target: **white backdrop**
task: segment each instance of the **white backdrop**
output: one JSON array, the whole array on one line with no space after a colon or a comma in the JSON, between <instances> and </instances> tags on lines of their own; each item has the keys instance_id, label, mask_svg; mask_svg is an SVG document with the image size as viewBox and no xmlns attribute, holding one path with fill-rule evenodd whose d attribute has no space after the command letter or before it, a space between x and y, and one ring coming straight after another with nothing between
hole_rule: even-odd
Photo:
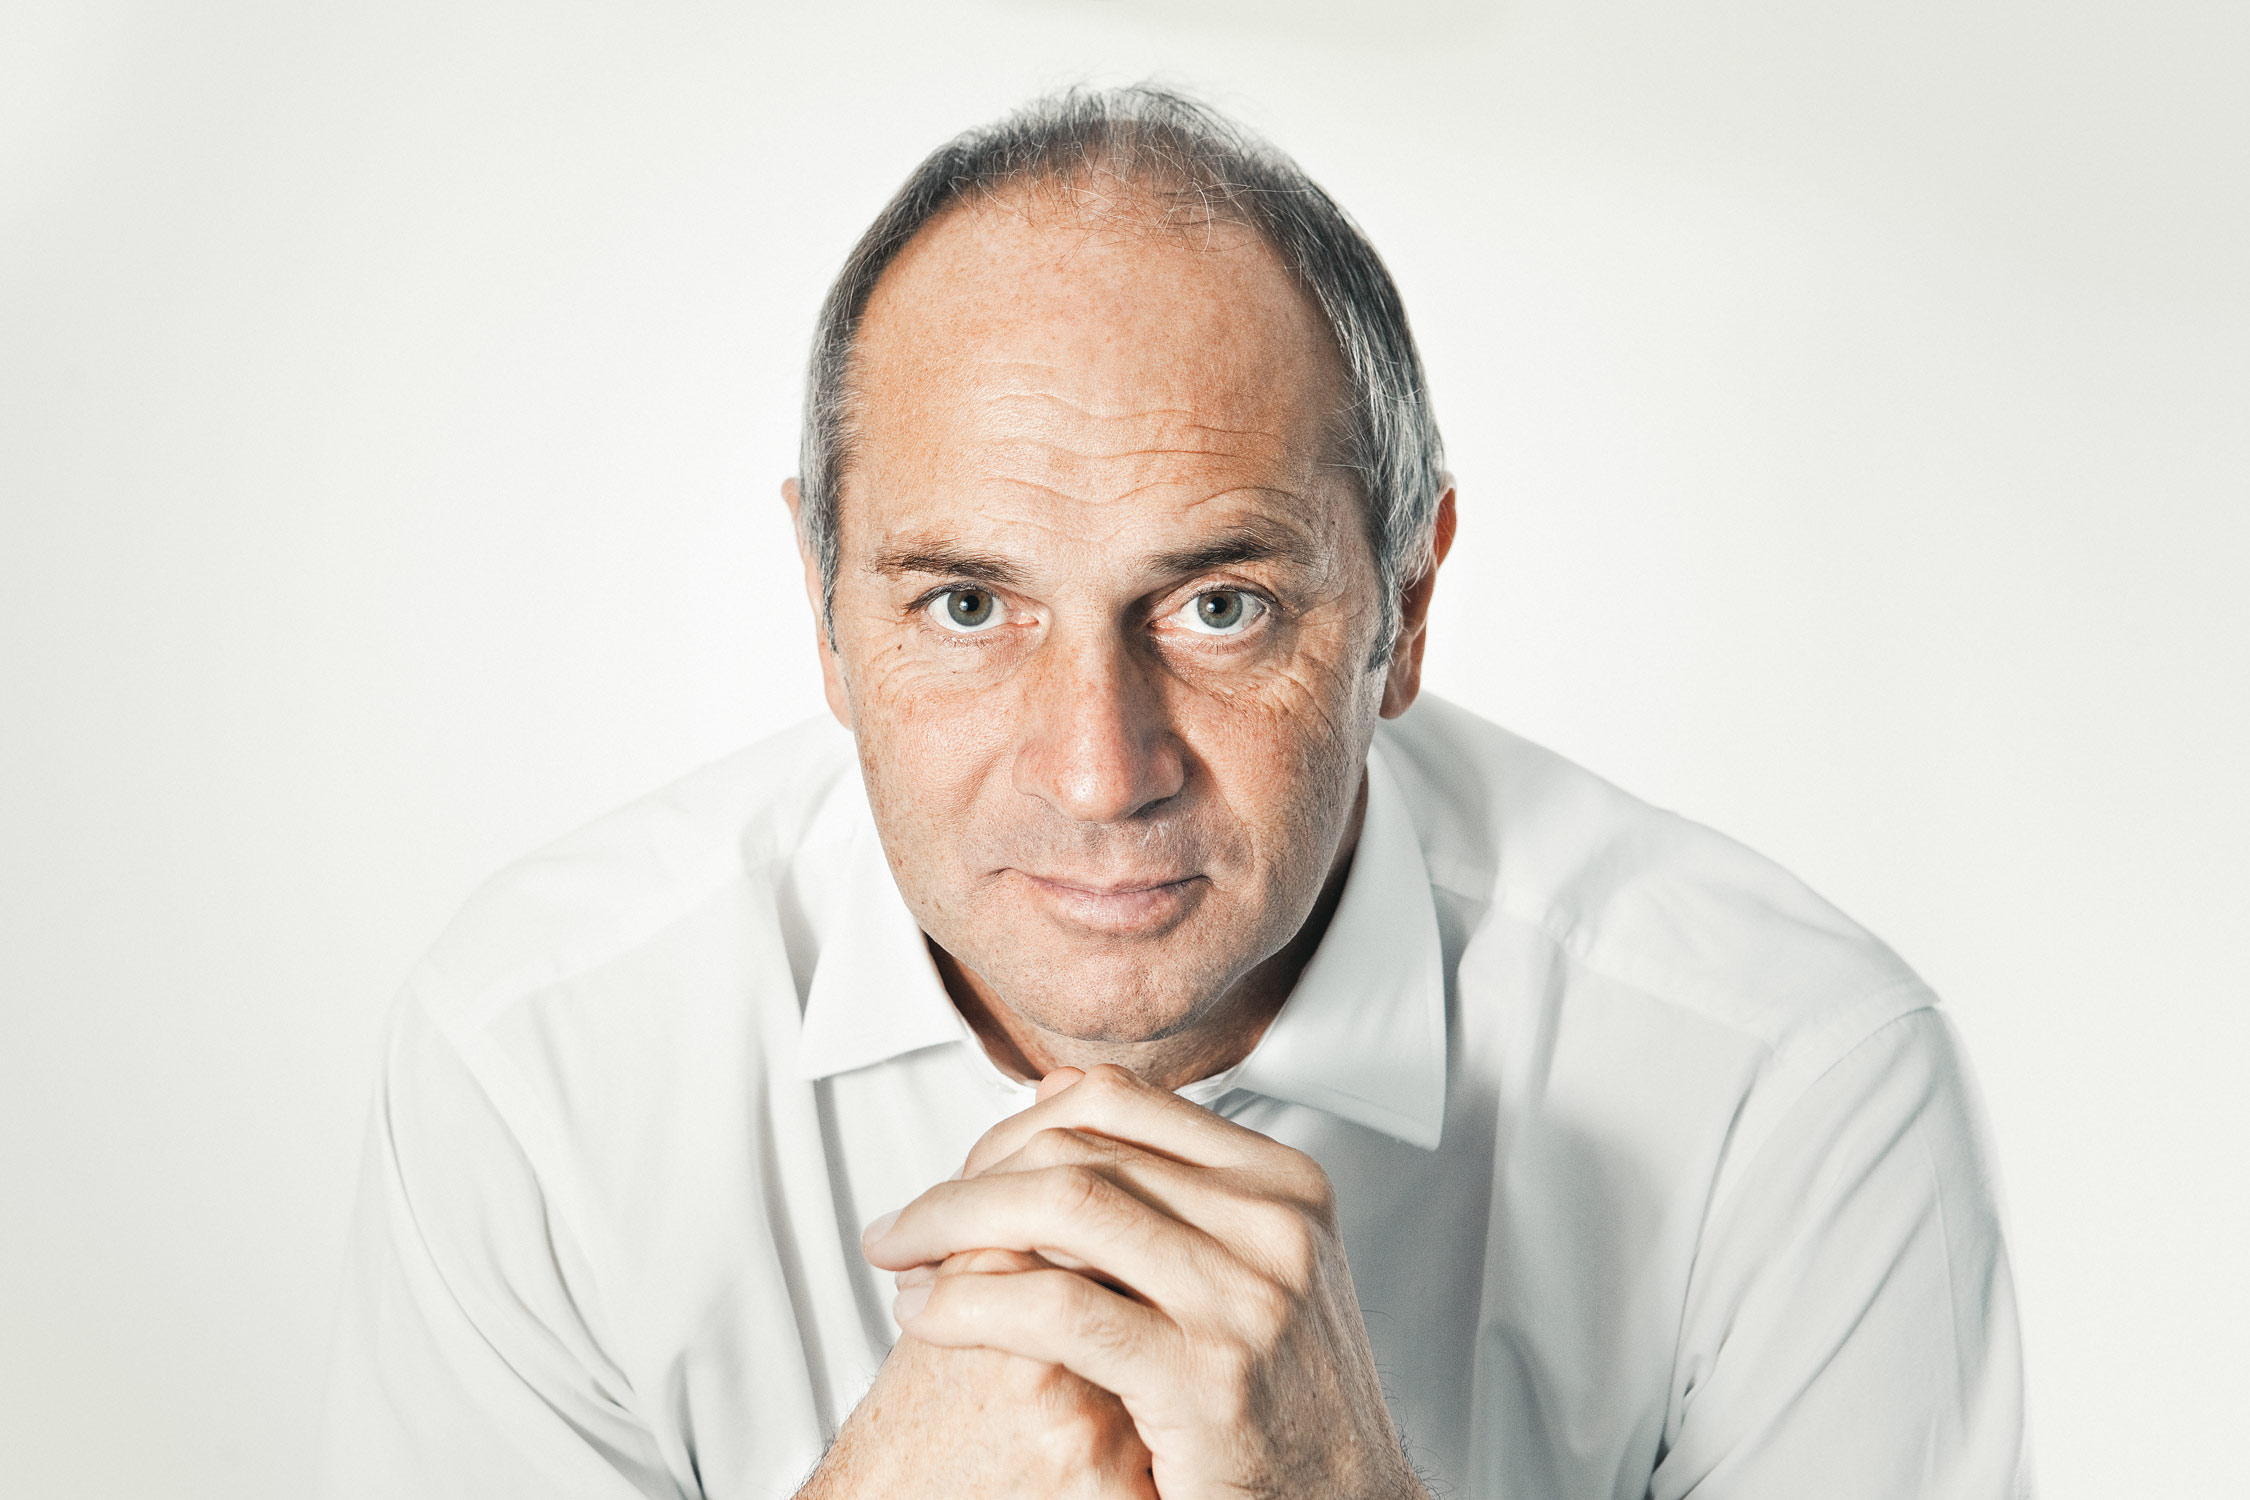
<instances>
[{"instance_id":1,"label":"white backdrop","mask_svg":"<svg viewBox=\"0 0 2250 1500\"><path fill-rule=\"evenodd\" d=\"M1463 497L1461 539L1437 597L1432 686L1778 858L1887 937L1945 993L1981 1069L2006 1174L2046 1495L2241 1496L2250 1269L2250 792L2250 8L2223 0L1912 0L1896 5L1634 0L996 0L830 5L607 0L339 6L8 0L0 17L0 1492L276 1499L301 1492L377 1024L409 961L484 873L585 818L819 706L777 481L791 469L800 361L816 300L857 230L929 145L1047 84L1156 75L1200 87L1293 149L1370 228L1416 314Z\"/></svg>"}]
</instances>

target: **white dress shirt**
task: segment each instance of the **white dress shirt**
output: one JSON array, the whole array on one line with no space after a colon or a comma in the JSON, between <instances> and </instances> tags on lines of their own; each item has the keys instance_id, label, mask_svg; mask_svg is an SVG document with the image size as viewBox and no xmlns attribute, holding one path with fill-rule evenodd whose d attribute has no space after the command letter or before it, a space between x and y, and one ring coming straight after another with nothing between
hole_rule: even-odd
<instances>
[{"instance_id":1,"label":"white dress shirt","mask_svg":"<svg viewBox=\"0 0 2250 1500\"><path fill-rule=\"evenodd\" d=\"M1956 1039L1929 992L1895 955L1774 865L1459 710L1428 699L1376 736L1363 831L1334 920L1278 1018L1243 1063L1182 1093L1317 1159L1333 1177L1350 1264L1386 1392L1411 1457L1437 1493L1488 1500L1997 1496L2019 1493L2023 1436L2018 1335L1984 1135ZM510 868L479 894L409 979L395 1015L372 1126L332 1383L321 1492L328 1497L788 1497L808 1474L896 1338L889 1279L860 1258L860 1227L955 1172L976 1137L1033 1097L991 1062L950 1002L884 861L847 735L822 720L740 753Z\"/></svg>"}]
</instances>

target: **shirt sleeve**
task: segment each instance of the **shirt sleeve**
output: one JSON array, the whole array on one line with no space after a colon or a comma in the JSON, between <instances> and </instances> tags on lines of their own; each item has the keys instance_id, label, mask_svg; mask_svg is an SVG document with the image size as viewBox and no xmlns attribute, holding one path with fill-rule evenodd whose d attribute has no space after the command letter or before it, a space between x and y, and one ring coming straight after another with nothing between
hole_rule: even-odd
<instances>
[{"instance_id":1,"label":"shirt sleeve","mask_svg":"<svg viewBox=\"0 0 2250 1500\"><path fill-rule=\"evenodd\" d=\"M508 1500L641 1500L697 1493L678 1482L594 1333L595 1286L583 1237L573 1233L525 1151L477 1079L410 989L397 1008L368 1136L328 1393L318 1493L325 1500Z\"/></svg>"},{"instance_id":2,"label":"shirt sleeve","mask_svg":"<svg viewBox=\"0 0 2250 1500\"><path fill-rule=\"evenodd\" d=\"M1746 1173L1712 1210L1689 1286L1664 1452L1650 1482L1650 1500L1926 1500L1998 1500L2027 1495L2019 1331L1984 1133L1962 1054L1948 1022L1932 1008L1901 1016L1866 1038L1814 1081L1757 1148Z\"/></svg>"}]
</instances>

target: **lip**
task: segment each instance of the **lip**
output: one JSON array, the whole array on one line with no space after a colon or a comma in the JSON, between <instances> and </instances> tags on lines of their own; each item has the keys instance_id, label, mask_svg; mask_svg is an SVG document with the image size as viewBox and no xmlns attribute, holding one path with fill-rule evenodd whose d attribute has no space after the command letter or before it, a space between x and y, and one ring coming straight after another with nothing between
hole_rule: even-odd
<instances>
[{"instance_id":1,"label":"lip","mask_svg":"<svg viewBox=\"0 0 2250 1500\"><path fill-rule=\"evenodd\" d=\"M1133 936L1158 930L1173 924L1196 903L1202 878L1195 875L1155 881L1141 879L1119 882L1089 883L1016 871L1032 894L1052 914L1070 923L1110 936Z\"/></svg>"}]
</instances>

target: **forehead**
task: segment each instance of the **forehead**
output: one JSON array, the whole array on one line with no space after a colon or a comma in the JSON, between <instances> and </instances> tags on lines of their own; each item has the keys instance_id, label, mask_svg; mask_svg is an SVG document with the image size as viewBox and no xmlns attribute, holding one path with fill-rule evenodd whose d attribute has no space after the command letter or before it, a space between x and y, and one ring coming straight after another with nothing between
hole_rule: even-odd
<instances>
[{"instance_id":1,"label":"forehead","mask_svg":"<svg viewBox=\"0 0 2250 1500\"><path fill-rule=\"evenodd\" d=\"M865 535L961 508L982 517L1043 506L1130 508L1158 525L1166 514L1225 496L1221 510L1328 507L1341 479L1331 460L1344 383L1326 321L1259 236L1236 224L1162 228L1141 215L1083 211L1054 195L1036 193L951 210L914 239L880 280L862 321L853 365L854 447L844 486L845 529Z\"/></svg>"}]
</instances>

